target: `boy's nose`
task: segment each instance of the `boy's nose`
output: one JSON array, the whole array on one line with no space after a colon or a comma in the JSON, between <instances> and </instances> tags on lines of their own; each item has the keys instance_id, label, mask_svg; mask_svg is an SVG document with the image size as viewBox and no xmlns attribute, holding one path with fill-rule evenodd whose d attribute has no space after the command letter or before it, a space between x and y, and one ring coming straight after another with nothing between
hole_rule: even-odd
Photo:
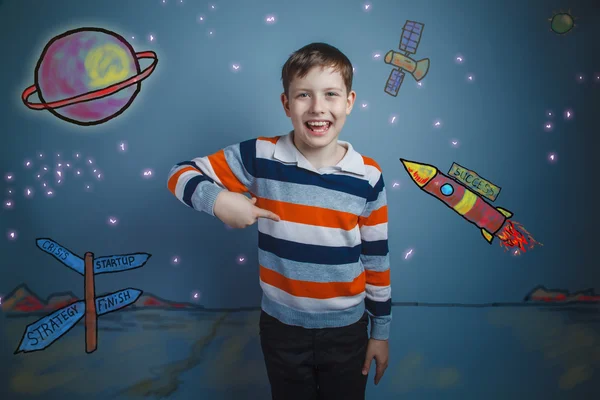
<instances>
[{"instance_id":1,"label":"boy's nose","mask_svg":"<svg viewBox=\"0 0 600 400\"><path fill-rule=\"evenodd\" d=\"M311 104L310 111L313 113L321 113L325 110L324 103L323 101L317 98L315 98Z\"/></svg>"}]
</instances>

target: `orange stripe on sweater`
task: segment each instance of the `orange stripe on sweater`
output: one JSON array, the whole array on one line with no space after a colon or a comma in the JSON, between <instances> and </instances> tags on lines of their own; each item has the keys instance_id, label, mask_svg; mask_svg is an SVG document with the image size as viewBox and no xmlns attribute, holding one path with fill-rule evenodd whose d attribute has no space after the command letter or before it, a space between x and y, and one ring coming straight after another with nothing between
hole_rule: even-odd
<instances>
[{"instance_id":1,"label":"orange stripe on sweater","mask_svg":"<svg viewBox=\"0 0 600 400\"><path fill-rule=\"evenodd\" d=\"M391 284L390 275L390 269L383 271L374 271L365 269L366 277L366 283L371 285L378 286L388 286Z\"/></svg>"},{"instance_id":2,"label":"orange stripe on sweater","mask_svg":"<svg viewBox=\"0 0 600 400\"><path fill-rule=\"evenodd\" d=\"M260 265L260 278L263 282L275 287L297 297L304 297L316 299L326 299L338 297L355 296L365 291L365 276L364 272L350 282L313 282L290 279L277 272L264 267Z\"/></svg>"},{"instance_id":3,"label":"orange stripe on sweater","mask_svg":"<svg viewBox=\"0 0 600 400\"><path fill-rule=\"evenodd\" d=\"M262 140L271 142L272 144L276 144L278 140L279 140L281 136L277 136L273 137L258 137L257 140Z\"/></svg>"},{"instance_id":4,"label":"orange stripe on sweater","mask_svg":"<svg viewBox=\"0 0 600 400\"><path fill-rule=\"evenodd\" d=\"M169 178L168 183L168 188L171 193L175 195L175 191L178 180L180 176L184 173L188 171L195 171L199 173L201 172L197 169L193 167L190 166L183 168L175 173Z\"/></svg>"},{"instance_id":5,"label":"orange stripe on sweater","mask_svg":"<svg viewBox=\"0 0 600 400\"><path fill-rule=\"evenodd\" d=\"M362 217L359 218L359 224L361 228L363 225L370 226L374 226L379 224L388 222L388 207L389 206L385 205L376 210L372 211L368 218Z\"/></svg>"},{"instance_id":6,"label":"orange stripe on sweater","mask_svg":"<svg viewBox=\"0 0 600 400\"><path fill-rule=\"evenodd\" d=\"M262 198L257 198L257 207L269 210L278 215L283 220L298 223L323 227L336 228L347 230L353 229L358 224L358 217L351 213L310 206L295 204L273 200Z\"/></svg>"},{"instance_id":7,"label":"orange stripe on sweater","mask_svg":"<svg viewBox=\"0 0 600 400\"><path fill-rule=\"evenodd\" d=\"M207 157L216 175L224 186L230 191L235 192L241 193L248 192L248 190L237 178L233 173L228 164L225 157L224 150L221 150Z\"/></svg>"},{"instance_id":8,"label":"orange stripe on sweater","mask_svg":"<svg viewBox=\"0 0 600 400\"><path fill-rule=\"evenodd\" d=\"M382 171L380 167L377 163L376 161L375 161L371 158L364 156L362 156L363 160L363 162L365 165L369 165L374 167L381 172Z\"/></svg>"}]
</instances>

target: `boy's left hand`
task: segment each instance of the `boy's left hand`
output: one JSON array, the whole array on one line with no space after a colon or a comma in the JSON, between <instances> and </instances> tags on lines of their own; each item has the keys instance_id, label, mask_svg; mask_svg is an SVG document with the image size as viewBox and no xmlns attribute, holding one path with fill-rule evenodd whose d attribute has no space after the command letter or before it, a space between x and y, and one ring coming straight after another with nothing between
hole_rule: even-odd
<instances>
[{"instance_id":1,"label":"boy's left hand","mask_svg":"<svg viewBox=\"0 0 600 400\"><path fill-rule=\"evenodd\" d=\"M379 340L370 338L368 342L367 351L365 360L362 371L363 375L367 375L370 368L372 359L375 358L376 366L376 373L374 380L375 385L377 385L381 379L388 365L389 349L388 340Z\"/></svg>"}]
</instances>

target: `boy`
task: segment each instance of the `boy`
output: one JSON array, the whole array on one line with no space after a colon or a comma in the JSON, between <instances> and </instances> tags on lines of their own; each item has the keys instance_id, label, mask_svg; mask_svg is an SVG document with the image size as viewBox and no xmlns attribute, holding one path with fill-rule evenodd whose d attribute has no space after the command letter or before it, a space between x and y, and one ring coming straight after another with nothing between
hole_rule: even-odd
<instances>
[{"instance_id":1,"label":"boy","mask_svg":"<svg viewBox=\"0 0 600 400\"><path fill-rule=\"evenodd\" d=\"M307 400L364 399L368 372L373 358L376 362L375 385L381 378L388 364L388 342L391 319L391 294L387 231L387 210L386 193L380 167L372 159L362 156L347 142L337 140L356 98L352 86L353 68L347 57L336 48L323 43L313 43L296 51L283 66L282 77L284 92L281 96L282 105L294 128L288 135L273 137L261 137L230 146L212 155L177 164L169 174L168 189L187 206L215 216L230 227L243 228L259 222L258 257L263 298L261 303L260 330L261 345L274 400ZM368 315L371 320L371 339L367 335ZM241 193L251 193L251 199Z\"/></svg>"}]
</instances>

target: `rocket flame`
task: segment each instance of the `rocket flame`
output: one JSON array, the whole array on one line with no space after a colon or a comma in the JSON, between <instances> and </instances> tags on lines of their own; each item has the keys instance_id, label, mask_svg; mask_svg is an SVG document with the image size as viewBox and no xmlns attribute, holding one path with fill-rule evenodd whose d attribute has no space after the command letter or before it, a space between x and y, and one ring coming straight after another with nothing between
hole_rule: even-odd
<instances>
[{"instance_id":1,"label":"rocket flame","mask_svg":"<svg viewBox=\"0 0 600 400\"><path fill-rule=\"evenodd\" d=\"M526 252L525 246L529 244L529 248L532 249L536 243L537 244L543 247L543 244L535 240L531 235L520 223L507 220L507 222L500 233L496 235L500 240L500 246L505 248L506 252L509 248L518 247L522 252Z\"/></svg>"}]
</instances>

